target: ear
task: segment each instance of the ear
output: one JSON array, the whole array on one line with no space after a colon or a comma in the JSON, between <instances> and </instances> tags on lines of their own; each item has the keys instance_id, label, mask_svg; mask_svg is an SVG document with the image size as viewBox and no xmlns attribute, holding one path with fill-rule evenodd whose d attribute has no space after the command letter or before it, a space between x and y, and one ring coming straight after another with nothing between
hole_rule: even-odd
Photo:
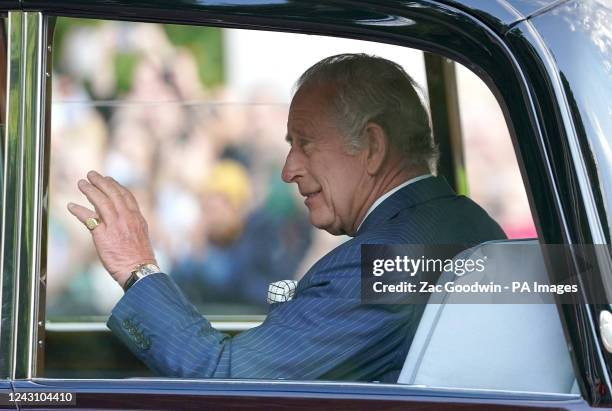
<instances>
[{"instance_id":1,"label":"ear","mask_svg":"<svg viewBox=\"0 0 612 411\"><path fill-rule=\"evenodd\" d=\"M379 172L388 155L389 145L386 134L381 126L374 122L367 122L365 129L365 136L367 145L366 148L367 153L366 162L366 167L368 174L375 175Z\"/></svg>"}]
</instances>

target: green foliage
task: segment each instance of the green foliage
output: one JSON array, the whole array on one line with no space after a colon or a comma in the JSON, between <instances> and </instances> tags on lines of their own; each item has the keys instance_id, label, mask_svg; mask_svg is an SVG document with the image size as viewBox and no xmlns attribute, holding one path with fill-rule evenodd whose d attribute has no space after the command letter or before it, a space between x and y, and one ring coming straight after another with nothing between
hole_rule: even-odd
<instances>
[{"instance_id":1,"label":"green foliage","mask_svg":"<svg viewBox=\"0 0 612 411\"><path fill-rule=\"evenodd\" d=\"M133 53L116 53L114 60L114 67L116 83L116 94L121 95L125 94L130 90L132 82L134 70L139 58L138 56Z\"/></svg>"},{"instance_id":2,"label":"green foliage","mask_svg":"<svg viewBox=\"0 0 612 411\"><path fill-rule=\"evenodd\" d=\"M199 76L203 84L209 87L222 84L224 80L223 47L223 37L221 28L205 27L198 27L182 25L163 25L164 30L171 44L189 50L193 55L198 66ZM72 31L87 27L94 27L110 23L109 21L91 19L69 18L58 18L56 24L54 32L54 57L53 61L55 71L66 72L69 68L63 66L67 35ZM116 85L115 93L119 95L126 93L131 88L135 66L141 57L136 52L116 51L113 55L113 65L115 73ZM118 24L152 24L150 23L128 23L122 22ZM91 47L97 47L93 43Z\"/></svg>"},{"instance_id":3,"label":"green foliage","mask_svg":"<svg viewBox=\"0 0 612 411\"><path fill-rule=\"evenodd\" d=\"M71 31L83 27L91 27L100 26L103 22L102 20L75 18L61 18L61 17L56 20L53 37L53 48L54 58L53 60L54 70L64 71L60 65L62 61L62 57L64 52L66 35Z\"/></svg>"},{"instance_id":4,"label":"green foliage","mask_svg":"<svg viewBox=\"0 0 612 411\"><path fill-rule=\"evenodd\" d=\"M200 80L207 86L212 86L220 84L224 82L223 45L222 31L220 28L208 27L194 27L182 25L164 25L165 31L170 41L173 45L186 48L192 52L198 65Z\"/></svg>"},{"instance_id":5,"label":"green foliage","mask_svg":"<svg viewBox=\"0 0 612 411\"><path fill-rule=\"evenodd\" d=\"M457 193L461 195L465 195L465 196L469 195L469 191L467 178L466 171L465 166L461 167L457 170L457 189L458 187Z\"/></svg>"}]
</instances>

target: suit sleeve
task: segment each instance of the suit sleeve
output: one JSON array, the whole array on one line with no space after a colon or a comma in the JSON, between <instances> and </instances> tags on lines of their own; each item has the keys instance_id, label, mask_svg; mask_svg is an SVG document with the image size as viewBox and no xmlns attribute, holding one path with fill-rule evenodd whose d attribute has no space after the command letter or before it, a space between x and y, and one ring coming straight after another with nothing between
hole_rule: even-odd
<instances>
[{"instance_id":1,"label":"suit sleeve","mask_svg":"<svg viewBox=\"0 0 612 411\"><path fill-rule=\"evenodd\" d=\"M303 288L297 297L288 302L274 304L263 324L233 337L219 332L188 302L170 277L162 273L152 275L136 283L117 304L108 322L109 328L146 364L159 375L171 377L198 378L211 378L331 379L371 380L402 363L405 352L397 349L405 342L407 330L418 323L415 307L390 305L367 306L360 303L359 282L355 277L355 266L323 272L320 279Z\"/></svg>"}]
</instances>

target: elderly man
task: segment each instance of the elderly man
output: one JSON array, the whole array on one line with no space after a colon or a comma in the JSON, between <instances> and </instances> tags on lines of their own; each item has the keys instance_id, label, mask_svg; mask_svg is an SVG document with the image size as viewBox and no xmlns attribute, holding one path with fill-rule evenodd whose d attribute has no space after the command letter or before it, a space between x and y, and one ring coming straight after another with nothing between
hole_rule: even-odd
<instances>
[{"instance_id":1,"label":"elderly man","mask_svg":"<svg viewBox=\"0 0 612 411\"><path fill-rule=\"evenodd\" d=\"M159 272L148 236L146 223L132 194L111 178L92 171L77 185L97 211L70 203L68 210L91 229L94 243L104 266L126 292L113 311L107 325L146 364L161 375L179 377L324 379L396 381L423 310L422 300L403 305L367 305L360 302L360 245L365 244L474 244L505 237L503 231L478 205L466 198L455 194L443 178L433 176L437 155L426 110L417 93L412 79L396 64L385 59L359 54L346 54L326 58L307 70L300 78L290 108L286 138L291 147L282 173L284 182L296 183L308 207L311 224L336 235L343 234L353 237L316 262L299 283L293 300L272 304L264 324L232 337L215 330L184 297L168 275Z\"/></svg>"}]
</instances>

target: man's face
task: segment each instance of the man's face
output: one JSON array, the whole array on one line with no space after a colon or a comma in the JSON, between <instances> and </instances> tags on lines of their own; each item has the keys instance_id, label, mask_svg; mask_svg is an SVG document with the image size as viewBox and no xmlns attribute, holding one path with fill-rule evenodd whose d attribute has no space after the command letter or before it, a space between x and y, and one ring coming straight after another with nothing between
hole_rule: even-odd
<instances>
[{"instance_id":1,"label":"man's face","mask_svg":"<svg viewBox=\"0 0 612 411\"><path fill-rule=\"evenodd\" d=\"M305 197L305 203L309 210L310 222L318 228L323 229L333 234L353 233L359 223L357 219L365 213L364 207L367 191L365 161L363 152L352 155L347 153L345 137L335 123L330 113L330 102L335 90L330 86L306 86L299 90L291 102L287 126L287 140L290 144L291 148L282 171L282 177L285 182L297 184L301 195Z\"/></svg>"}]
</instances>

